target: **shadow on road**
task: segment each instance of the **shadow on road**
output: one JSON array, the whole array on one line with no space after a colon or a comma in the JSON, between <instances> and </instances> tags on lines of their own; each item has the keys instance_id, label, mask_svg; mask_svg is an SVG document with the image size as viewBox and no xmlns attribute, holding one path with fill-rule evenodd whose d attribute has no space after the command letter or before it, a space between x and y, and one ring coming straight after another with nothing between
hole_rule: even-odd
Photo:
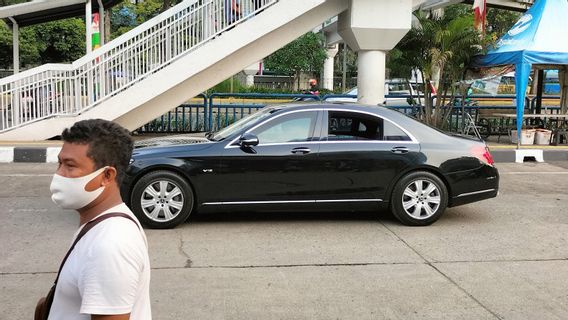
<instances>
[{"instance_id":1,"label":"shadow on road","mask_svg":"<svg viewBox=\"0 0 568 320\"><path fill-rule=\"evenodd\" d=\"M221 222L225 223L229 222L278 221L361 221L390 221L395 219L389 211L384 210L376 212L301 212L228 212L218 213L192 214L186 223L203 222Z\"/></svg>"}]
</instances>

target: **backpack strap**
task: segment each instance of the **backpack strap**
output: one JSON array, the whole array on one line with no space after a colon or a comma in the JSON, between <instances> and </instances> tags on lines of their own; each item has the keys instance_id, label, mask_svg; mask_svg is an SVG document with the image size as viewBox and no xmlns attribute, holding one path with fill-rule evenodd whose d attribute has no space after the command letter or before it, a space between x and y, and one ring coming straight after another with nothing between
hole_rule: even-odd
<instances>
[{"instance_id":1,"label":"backpack strap","mask_svg":"<svg viewBox=\"0 0 568 320\"><path fill-rule=\"evenodd\" d=\"M140 228L138 224L132 217L124 213L114 212L116 213L110 213L102 215L97 218L90 221L83 227L77 236L61 263L57 276L55 280L54 285L56 285L63 267L70 254L80 239L90 230L99 223L109 218L116 217L122 217L130 220L135 223L138 228Z\"/></svg>"}]
</instances>

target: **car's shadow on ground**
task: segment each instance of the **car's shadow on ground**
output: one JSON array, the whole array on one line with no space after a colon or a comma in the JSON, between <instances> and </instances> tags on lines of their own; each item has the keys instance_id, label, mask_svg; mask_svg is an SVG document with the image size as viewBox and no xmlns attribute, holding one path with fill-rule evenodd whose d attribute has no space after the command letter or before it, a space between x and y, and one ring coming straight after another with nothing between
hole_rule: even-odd
<instances>
[{"instance_id":1,"label":"car's shadow on ground","mask_svg":"<svg viewBox=\"0 0 568 320\"><path fill-rule=\"evenodd\" d=\"M400 224L400 223L389 210L384 209L376 211L361 211L315 212L311 211L301 212L283 212L279 211L275 212L268 211L260 212L243 212L239 211L233 212L205 213L193 213L185 223L219 223L262 222L272 221L277 222L308 221L368 221L391 224L391 223ZM485 223L490 221L490 218L473 210L473 208L465 206L457 208L448 208L437 223L454 225L456 224Z\"/></svg>"},{"instance_id":2,"label":"car's shadow on ground","mask_svg":"<svg viewBox=\"0 0 568 320\"><path fill-rule=\"evenodd\" d=\"M370 211L340 212L237 212L203 213L192 214L185 223L208 222L221 222L225 223L229 222L278 221L365 221L392 221L396 220L388 210L383 210L374 212Z\"/></svg>"}]
</instances>

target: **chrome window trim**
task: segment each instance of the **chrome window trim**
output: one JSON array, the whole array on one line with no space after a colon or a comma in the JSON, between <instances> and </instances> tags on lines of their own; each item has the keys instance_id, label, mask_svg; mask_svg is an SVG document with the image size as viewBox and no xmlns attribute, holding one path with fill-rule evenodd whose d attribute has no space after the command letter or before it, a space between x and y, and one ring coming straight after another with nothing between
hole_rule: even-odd
<instances>
[{"instance_id":1,"label":"chrome window trim","mask_svg":"<svg viewBox=\"0 0 568 320\"><path fill-rule=\"evenodd\" d=\"M496 189L492 188L494 189L489 189L477 191L473 192L463 193L455 197L457 198L467 196L479 194L484 193L492 192L496 190Z\"/></svg>"},{"instance_id":2,"label":"chrome window trim","mask_svg":"<svg viewBox=\"0 0 568 320\"><path fill-rule=\"evenodd\" d=\"M317 144L324 144L343 143L347 143L352 144L356 143L373 144L398 144L396 145L405 144L409 144L414 145L419 143L411 141L392 141L370 140L340 140L338 141L312 141L298 142L294 142L274 143L260 144L257 146L270 146L289 145L308 144L306 145ZM240 148L238 145L234 146L230 145L225 147L225 149L234 148Z\"/></svg>"},{"instance_id":3,"label":"chrome window trim","mask_svg":"<svg viewBox=\"0 0 568 320\"><path fill-rule=\"evenodd\" d=\"M294 113L315 111L317 112L330 111L351 112L364 114L385 120L389 122L402 131L407 134L411 141L397 140L349 140L327 141L315 141L293 142L289 142L265 144L260 144L257 146L267 146L284 145L301 144L328 143L366 143L393 144L391 143L400 144L419 144L418 140L407 130L403 128L399 125L386 117L369 112L357 110L349 110L338 108L316 108L318 109L302 110L295 110L286 112L266 120L255 126L249 129L242 134L247 133L272 120L282 116ZM233 148L241 148L238 145L234 146L233 145L239 138L240 136L234 139L224 147L224 149Z\"/></svg>"},{"instance_id":4,"label":"chrome window trim","mask_svg":"<svg viewBox=\"0 0 568 320\"><path fill-rule=\"evenodd\" d=\"M328 144L333 143L347 143L351 144L356 143L367 143L386 144L398 144L396 145L403 144L418 144L418 142L412 141L400 141L392 140L394 141L388 140L339 140L337 141L317 141L320 143L324 143Z\"/></svg>"},{"instance_id":5,"label":"chrome window trim","mask_svg":"<svg viewBox=\"0 0 568 320\"><path fill-rule=\"evenodd\" d=\"M335 200L315 200L316 203L327 203L346 202L383 202L383 200L381 199L339 199Z\"/></svg>"},{"instance_id":6,"label":"chrome window trim","mask_svg":"<svg viewBox=\"0 0 568 320\"><path fill-rule=\"evenodd\" d=\"M204 203L201 205L239 205L262 204L285 204L308 203L328 203L351 202L383 202L383 199L334 199L330 200L294 200L284 201L286 200L280 201L245 201L223 202L210 202Z\"/></svg>"}]
</instances>

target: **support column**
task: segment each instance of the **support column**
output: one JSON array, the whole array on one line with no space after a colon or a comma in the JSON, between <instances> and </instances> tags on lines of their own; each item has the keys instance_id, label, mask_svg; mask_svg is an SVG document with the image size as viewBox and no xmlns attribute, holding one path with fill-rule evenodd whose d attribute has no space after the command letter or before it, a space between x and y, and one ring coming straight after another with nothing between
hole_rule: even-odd
<instances>
[{"instance_id":1,"label":"support column","mask_svg":"<svg viewBox=\"0 0 568 320\"><path fill-rule=\"evenodd\" d=\"M13 43L13 66L14 74L20 73L19 72L20 65L19 50L19 26L17 22L12 17L8 18L10 19L12 23Z\"/></svg>"},{"instance_id":2,"label":"support column","mask_svg":"<svg viewBox=\"0 0 568 320\"><path fill-rule=\"evenodd\" d=\"M386 55L386 51L372 51L362 50L358 52L358 77L357 81L358 91L358 102L364 104L381 104L385 102L384 92Z\"/></svg>"},{"instance_id":3,"label":"support column","mask_svg":"<svg viewBox=\"0 0 568 320\"><path fill-rule=\"evenodd\" d=\"M105 22L105 13L104 6L102 2L102 0L98 0L99 10L99 24L100 40L100 44L102 47L105 43L105 27L106 29Z\"/></svg>"},{"instance_id":4,"label":"support column","mask_svg":"<svg viewBox=\"0 0 568 320\"><path fill-rule=\"evenodd\" d=\"M92 50L92 9L91 0L87 0L86 2L85 9L85 14L86 36L86 53L88 54L93 51Z\"/></svg>"},{"instance_id":5,"label":"support column","mask_svg":"<svg viewBox=\"0 0 568 320\"><path fill-rule=\"evenodd\" d=\"M243 70L246 76L246 86L250 87L254 86L254 77L259 71L260 70L262 61L260 61L253 64L252 64L244 69Z\"/></svg>"},{"instance_id":6,"label":"support column","mask_svg":"<svg viewBox=\"0 0 568 320\"><path fill-rule=\"evenodd\" d=\"M411 28L413 0L350 0L350 8L340 14L338 20L338 32L350 48L358 53L358 102L368 104L384 104L385 77L386 63L385 54L392 49Z\"/></svg>"},{"instance_id":7,"label":"support column","mask_svg":"<svg viewBox=\"0 0 568 320\"><path fill-rule=\"evenodd\" d=\"M330 46L326 49L326 58L324 62L322 82L322 88L329 90L333 90L334 68L334 58L338 52L338 44Z\"/></svg>"}]
</instances>

